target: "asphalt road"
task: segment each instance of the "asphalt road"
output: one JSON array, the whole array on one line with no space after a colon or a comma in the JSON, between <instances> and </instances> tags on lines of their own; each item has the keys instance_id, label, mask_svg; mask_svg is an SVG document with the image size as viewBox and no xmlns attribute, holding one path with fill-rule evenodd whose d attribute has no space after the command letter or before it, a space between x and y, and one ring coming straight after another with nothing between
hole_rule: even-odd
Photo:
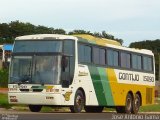
<instances>
[{"instance_id":1,"label":"asphalt road","mask_svg":"<svg viewBox=\"0 0 160 120\"><path fill-rule=\"evenodd\" d=\"M25 112L7 111L0 111L0 119L3 120L160 120L160 115L159 113L155 114L155 113L153 114L143 113L135 115L131 114L132 115L126 114L118 114L113 112L97 113L70 113L56 112L46 113L38 112L40 113Z\"/></svg>"}]
</instances>

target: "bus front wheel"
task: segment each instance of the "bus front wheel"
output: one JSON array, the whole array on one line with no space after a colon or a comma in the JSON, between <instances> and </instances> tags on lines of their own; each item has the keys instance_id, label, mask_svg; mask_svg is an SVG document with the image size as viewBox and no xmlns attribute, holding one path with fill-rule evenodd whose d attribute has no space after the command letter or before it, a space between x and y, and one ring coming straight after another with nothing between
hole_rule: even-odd
<instances>
[{"instance_id":1,"label":"bus front wheel","mask_svg":"<svg viewBox=\"0 0 160 120\"><path fill-rule=\"evenodd\" d=\"M29 108L31 112L39 112L41 110L42 106L43 105L29 105Z\"/></svg>"},{"instance_id":2,"label":"bus front wheel","mask_svg":"<svg viewBox=\"0 0 160 120\"><path fill-rule=\"evenodd\" d=\"M71 112L76 113L80 113L84 107L85 99L83 92L80 90L78 90L75 95L74 104L74 105L70 107Z\"/></svg>"}]
</instances>

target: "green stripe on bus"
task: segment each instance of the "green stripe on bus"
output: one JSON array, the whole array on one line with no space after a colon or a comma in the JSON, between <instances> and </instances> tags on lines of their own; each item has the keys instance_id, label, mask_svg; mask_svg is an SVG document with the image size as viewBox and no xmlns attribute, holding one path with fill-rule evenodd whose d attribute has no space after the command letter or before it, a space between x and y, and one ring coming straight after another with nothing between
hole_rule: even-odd
<instances>
[{"instance_id":1,"label":"green stripe on bus","mask_svg":"<svg viewBox=\"0 0 160 120\"><path fill-rule=\"evenodd\" d=\"M115 105L114 104L113 98L110 85L106 71L106 69L105 68L101 68L99 67L98 69L102 83L105 96L107 104L107 105L111 106Z\"/></svg>"},{"instance_id":2,"label":"green stripe on bus","mask_svg":"<svg viewBox=\"0 0 160 120\"><path fill-rule=\"evenodd\" d=\"M97 68L95 67L89 66L89 69L91 76L94 88L95 89L96 95L99 105L107 105L105 96L103 90L104 92L101 79Z\"/></svg>"}]
</instances>

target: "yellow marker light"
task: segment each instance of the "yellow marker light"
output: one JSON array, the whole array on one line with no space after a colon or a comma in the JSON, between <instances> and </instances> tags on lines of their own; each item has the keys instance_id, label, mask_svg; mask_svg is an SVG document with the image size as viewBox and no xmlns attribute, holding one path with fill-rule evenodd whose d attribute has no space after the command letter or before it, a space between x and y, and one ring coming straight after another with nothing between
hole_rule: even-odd
<instances>
[{"instance_id":1,"label":"yellow marker light","mask_svg":"<svg viewBox=\"0 0 160 120\"><path fill-rule=\"evenodd\" d=\"M58 93L59 91L59 89L46 89L46 92L51 92Z\"/></svg>"}]
</instances>

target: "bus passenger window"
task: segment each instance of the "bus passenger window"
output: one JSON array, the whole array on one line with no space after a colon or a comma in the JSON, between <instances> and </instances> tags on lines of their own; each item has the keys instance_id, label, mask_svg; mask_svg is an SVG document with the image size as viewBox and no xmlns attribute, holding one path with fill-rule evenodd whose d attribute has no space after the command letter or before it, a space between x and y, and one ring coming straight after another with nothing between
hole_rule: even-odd
<instances>
[{"instance_id":1,"label":"bus passenger window","mask_svg":"<svg viewBox=\"0 0 160 120\"><path fill-rule=\"evenodd\" d=\"M109 66L118 66L118 51L111 50L107 50L107 62Z\"/></svg>"},{"instance_id":2,"label":"bus passenger window","mask_svg":"<svg viewBox=\"0 0 160 120\"><path fill-rule=\"evenodd\" d=\"M100 60L99 55L99 48L95 47L93 49L93 61L95 64L99 64L99 58Z\"/></svg>"},{"instance_id":3,"label":"bus passenger window","mask_svg":"<svg viewBox=\"0 0 160 120\"><path fill-rule=\"evenodd\" d=\"M100 55L99 53L100 57L99 55L100 60L99 60L101 65L105 65L106 63L106 58L105 60L106 56L105 58L106 50L104 49L100 49Z\"/></svg>"},{"instance_id":4,"label":"bus passenger window","mask_svg":"<svg viewBox=\"0 0 160 120\"><path fill-rule=\"evenodd\" d=\"M132 54L132 68L134 69L141 70L142 68L142 57L139 55Z\"/></svg>"},{"instance_id":5,"label":"bus passenger window","mask_svg":"<svg viewBox=\"0 0 160 120\"><path fill-rule=\"evenodd\" d=\"M153 68L152 59L153 58L149 57L144 56L143 59L143 68L145 71L149 71L149 72L153 71Z\"/></svg>"},{"instance_id":6,"label":"bus passenger window","mask_svg":"<svg viewBox=\"0 0 160 120\"><path fill-rule=\"evenodd\" d=\"M78 61L81 62L91 63L91 47L90 46L86 46L86 45L79 44L78 47Z\"/></svg>"},{"instance_id":7,"label":"bus passenger window","mask_svg":"<svg viewBox=\"0 0 160 120\"><path fill-rule=\"evenodd\" d=\"M126 68L130 68L130 57L131 59L130 55L131 54L125 53L122 52L121 55L121 67Z\"/></svg>"},{"instance_id":8,"label":"bus passenger window","mask_svg":"<svg viewBox=\"0 0 160 120\"><path fill-rule=\"evenodd\" d=\"M105 49L96 47L95 47L93 49L93 61L95 64L104 65L107 63L104 61L106 61L105 58Z\"/></svg>"}]
</instances>

